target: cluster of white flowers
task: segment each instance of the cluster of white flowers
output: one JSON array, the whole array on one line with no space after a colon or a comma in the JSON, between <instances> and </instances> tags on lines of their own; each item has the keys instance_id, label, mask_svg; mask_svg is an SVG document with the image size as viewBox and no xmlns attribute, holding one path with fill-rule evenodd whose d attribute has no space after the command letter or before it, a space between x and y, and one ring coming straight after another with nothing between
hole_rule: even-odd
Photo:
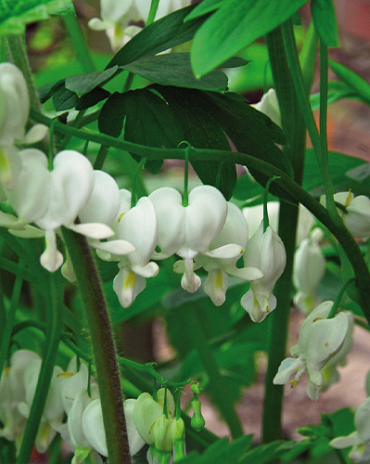
<instances>
[{"instance_id":1,"label":"cluster of white flowers","mask_svg":"<svg viewBox=\"0 0 370 464\"><path fill-rule=\"evenodd\" d=\"M194 188L189 194L186 206L179 191L166 187L156 190L147 197L140 198L136 205L131 206L131 193L125 189L120 191L114 179L106 173L94 170L85 156L73 150L63 150L56 155L51 170L44 152L34 148L14 151L17 162L17 171L13 173L11 186L3 182L4 197L18 216L0 212L0 224L19 237L45 237L46 248L40 259L42 266L53 273L63 264L63 256L57 248L57 237L62 226L86 236L100 258L109 261L118 261L119 272L114 281L113 286L123 307L129 307L146 285L146 278L157 276L160 267L152 260L161 260L176 254L182 259L174 264L175 272L183 274L181 283L184 289L193 293L200 287L201 281L195 270L202 268L209 274L204 283L204 290L211 298L215 305L221 305L225 300L225 293L229 285L229 276L234 276L251 282L251 288L240 302L254 321L260 322L276 307L276 298L271 294L274 286L284 269L286 259L284 245L270 226L264 232L262 223L249 241L247 221L238 207L227 201L215 187L205 185ZM67 260L62 269L63 275L72 282L75 278L73 269L67 255ZM14 87L25 84L20 72L14 80ZM24 126L28 113L29 103L20 123ZM237 262L243 255L244 267L237 267ZM16 68L9 64L0 73ZM9 156L9 166L14 156ZM18 112L25 111L18 105ZM24 96L28 102L27 91Z\"/></svg>"},{"instance_id":2,"label":"cluster of white flowers","mask_svg":"<svg viewBox=\"0 0 370 464\"><path fill-rule=\"evenodd\" d=\"M100 398L96 380L89 374L87 366L82 363L77 364L77 358L72 358L65 373L59 366L55 366L45 406L35 442L36 449L41 453L45 452L58 432L67 443L74 454L72 464L82 464L91 453L94 463L102 463L101 456L108 457ZM136 454L146 443L150 445L152 454L163 452L171 453L174 445L181 441L183 447L185 438L185 427L181 418L175 419L175 405L171 392L159 389L156 400L147 393L143 393L136 399L128 399L123 401L131 455ZM0 436L16 443L17 450L20 447L37 385L42 359L34 352L27 350L18 350L11 356L10 366L4 369L0 382L0 418L2 425ZM164 398L166 394L167 411L164 411Z\"/></svg>"},{"instance_id":3,"label":"cluster of white flowers","mask_svg":"<svg viewBox=\"0 0 370 464\"><path fill-rule=\"evenodd\" d=\"M109 39L113 51L116 52L127 42L142 29L136 24L131 24L142 21L146 24L151 4L151 0L127 0L123 1L111 0L101 0L101 19L97 18L91 19L88 24L91 29L98 31L105 31ZM190 0L160 0L155 19L159 19L176 10L184 7L190 4Z\"/></svg>"}]
</instances>

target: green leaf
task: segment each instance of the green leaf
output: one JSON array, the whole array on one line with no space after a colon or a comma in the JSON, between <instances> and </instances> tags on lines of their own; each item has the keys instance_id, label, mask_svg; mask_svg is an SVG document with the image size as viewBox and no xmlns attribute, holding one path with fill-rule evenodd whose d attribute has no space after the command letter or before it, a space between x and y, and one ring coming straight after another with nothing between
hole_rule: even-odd
<instances>
[{"instance_id":1,"label":"green leaf","mask_svg":"<svg viewBox=\"0 0 370 464\"><path fill-rule=\"evenodd\" d=\"M130 91L123 94L115 93L110 97L104 105L99 116L99 128L101 132L116 137L120 136L125 120L125 132L124 139L131 142L154 147L165 148L176 148L183 139L184 135L178 120L165 100L149 89L140 89L142 90ZM162 160L148 160L144 166L155 175L162 166Z\"/></svg>"},{"instance_id":2,"label":"green leaf","mask_svg":"<svg viewBox=\"0 0 370 464\"><path fill-rule=\"evenodd\" d=\"M91 73L72 76L65 79L65 88L77 94L78 97L81 97L102 84L103 84L113 76L118 70L118 65L100 72L93 72Z\"/></svg>"},{"instance_id":3,"label":"green leaf","mask_svg":"<svg viewBox=\"0 0 370 464\"><path fill-rule=\"evenodd\" d=\"M333 182L337 190L348 190L350 187L356 193L360 187L357 182L353 180L348 176L347 172L352 170L357 167L368 164L365 161L360 159L336 152L329 152L329 167ZM323 184L318 166L316 160L314 152L311 148L306 150L303 188L308 191L313 193L317 196L324 194Z\"/></svg>"},{"instance_id":4,"label":"green leaf","mask_svg":"<svg viewBox=\"0 0 370 464\"><path fill-rule=\"evenodd\" d=\"M357 93L358 97L362 100L367 104L370 105L370 84L356 73L345 66L335 61L329 60L329 65L339 78L343 81L352 89Z\"/></svg>"},{"instance_id":5,"label":"green leaf","mask_svg":"<svg viewBox=\"0 0 370 464\"><path fill-rule=\"evenodd\" d=\"M219 122L216 113L219 109L209 102L207 94L198 90L188 89L181 89L174 87L165 87L153 86L163 97L170 107L178 119L180 126L183 128L184 138L178 142L186 140L192 146L198 148L211 148L225 150L230 150L230 146L224 132L223 126ZM222 163L210 161L195 161L193 160L191 164L199 177L204 184L216 186L223 194L228 201L231 197L236 184L236 173L235 166L229 163Z\"/></svg>"},{"instance_id":6,"label":"green leaf","mask_svg":"<svg viewBox=\"0 0 370 464\"><path fill-rule=\"evenodd\" d=\"M196 31L204 21L204 18L197 19L188 22L184 25L184 19L192 10L195 6L191 6L178 10L154 22L150 25L146 27L136 35L125 45L120 49L107 66L107 68L117 65L122 66L149 55L155 55L168 49L186 42L192 39Z\"/></svg>"},{"instance_id":7,"label":"green leaf","mask_svg":"<svg viewBox=\"0 0 370 464\"><path fill-rule=\"evenodd\" d=\"M338 26L336 17L335 8L332 0L312 0L311 7L312 17L314 22L315 28L319 35L321 39L326 46L331 47L338 47L339 45Z\"/></svg>"},{"instance_id":8,"label":"green leaf","mask_svg":"<svg viewBox=\"0 0 370 464\"><path fill-rule=\"evenodd\" d=\"M266 34L284 22L302 6L308 0L282 0L278 2L269 0L225 0L218 9L195 34L192 46L191 57L192 67L197 78L201 77L220 65L229 58L233 56L258 38Z\"/></svg>"},{"instance_id":9,"label":"green leaf","mask_svg":"<svg viewBox=\"0 0 370 464\"><path fill-rule=\"evenodd\" d=\"M197 4L196 8L186 17L185 22L202 16L220 8L227 0L203 0L201 3Z\"/></svg>"},{"instance_id":10,"label":"green leaf","mask_svg":"<svg viewBox=\"0 0 370 464\"><path fill-rule=\"evenodd\" d=\"M63 80L62 82L55 87L52 92L53 103L57 111L61 111L70 109L75 107L78 103L79 99L75 93L65 88L65 84Z\"/></svg>"},{"instance_id":11,"label":"green leaf","mask_svg":"<svg viewBox=\"0 0 370 464\"><path fill-rule=\"evenodd\" d=\"M208 75L200 79L196 79L192 71L190 61L190 53L172 53L160 55L144 57L121 67L129 71L139 75L152 82L165 86L173 86L206 90L224 91L227 86L227 77L222 71L216 70L212 72Z\"/></svg>"},{"instance_id":12,"label":"green leaf","mask_svg":"<svg viewBox=\"0 0 370 464\"><path fill-rule=\"evenodd\" d=\"M48 18L50 14L75 14L74 6L71 0L25 0L21 1L11 0L2 0L0 8L0 35L19 34L23 34L25 30L25 25L34 22L46 19Z\"/></svg>"}]
</instances>

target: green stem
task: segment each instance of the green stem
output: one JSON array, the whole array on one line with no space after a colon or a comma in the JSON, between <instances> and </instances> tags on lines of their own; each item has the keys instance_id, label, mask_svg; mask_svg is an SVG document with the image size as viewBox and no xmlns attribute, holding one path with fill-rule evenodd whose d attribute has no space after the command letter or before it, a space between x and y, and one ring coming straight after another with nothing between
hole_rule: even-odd
<instances>
[{"instance_id":1,"label":"green stem","mask_svg":"<svg viewBox=\"0 0 370 464\"><path fill-rule=\"evenodd\" d=\"M333 318L334 318L337 312L341 302L343 296L349 286L356 280L355 278L351 278L343 285L335 300L333 305L328 316L328 319Z\"/></svg>"},{"instance_id":2,"label":"green stem","mask_svg":"<svg viewBox=\"0 0 370 464\"><path fill-rule=\"evenodd\" d=\"M158 7L159 3L159 0L151 0L151 4L150 9L147 20L146 25L147 26L154 22Z\"/></svg>"},{"instance_id":3,"label":"green stem","mask_svg":"<svg viewBox=\"0 0 370 464\"><path fill-rule=\"evenodd\" d=\"M327 206L330 217L338 226L342 221L338 214L334 201L333 195L334 189L328 168L327 159L325 159L325 152L323 153L322 148L326 146L326 141L321 140L311 108L306 90L306 86L299 62L293 28L291 19L282 25L282 28L286 50L286 54L289 67L293 80L293 84L296 92L297 100L303 116L322 175L325 191L327 198ZM324 113L327 102L327 90L325 94L325 83L321 82L324 87L322 94L325 99L325 103L323 103ZM321 70L325 76L323 68L325 64L325 58Z\"/></svg>"},{"instance_id":4,"label":"green stem","mask_svg":"<svg viewBox=\"0 0 370 464\"><path fill-rule=\"evenodd\" d=\"M94 163L94 170L98 170L102 169L103 166L107 155L109 150L109 147L102 145L101 145L97 156Z\"/></svg>"},{"instance_id":5,"label":"green stem","mask_svg":"<svg viewBox=\"0 0 370 464\"><path fill-rule=\"evenodd\" d=\"M108 454L110 464L130 464L131 460L123 404L120 379L116 355L116 350L111 326L101 283L91 251L85 237L63 227L62 232L74 268L84 305L90 333L99 387Z\"/></svg>"},{"instance_id":6,"label":"green stem","mask_svg":"<svg viewBox=\"0 0 370 464\"><path fill-rule=\"evenodd\" d=\"M5 363L8 358L9 354L9 349L11 341L12 333L15 320L15 316L20 296L23 279L23 274L24 264L21 260L18 266L18 270L16 278L14 285L13 290L11 301L9 309L7 313L6 324L2 336L0 350L0 377L2 373Z\"/></svg>"},{"instance_id":7,"label":"green stem","mask_svg":"<svg viewBox=\"0 0 370 464\"><path fill-rule=\"evenodd\" d=\"M274 385L272 381L280 364L286 355L286 349L291 302L292 277L298 215L298 204L295 200L294 205L280 202L279 221L279 235L284 244L286 252L286 265L283 273L276 285L274 292L277 299L277 307L269 319L268 364L265 382L262 440L267 443L281 438L281 420L283 396L283 387ZM288 144L282 148L291 161L294 172L294 177L297 183L301 185L303 174L306 130L296 95L291 92L293 81L289 68L284 43L282 28L279 27L267 35L266 39L274 82L280 107L283 130L287 134ZM294 47L297 61L298 59L297 51Z\"/></svg>"},{"instance_id":8,"label":"green stem","mask_svg":"<svg viewBox=\"0 0 370 464\"><path fill-rule=\"evenodd\" d=\"M239 420L229 395L227 383L224 378L220 373L218 366L211 348L206 338L203 320L200 313L201 308L193 306L187 314L188 333L190 333L193 341L193 346L197 351L206 372L209 377L208 392L211 397L213 402L218 408L221 414L227 423L230 430L231 436L235 439L243 435L243 431Z\"/></svg>"},{"instance_id":9,"label":"green stem","mask_svg":"<svg viewBox=\"0 0 370 464\"><path fill-rule=\"evenodd\" d=\"M26 51L26 47L24 37L19 35L9 35L7 38L10 53L13 63L21 70L26 81L30 100L31 107L33 110L41 112L42 108L37 96L37 95L33 80L32 73L29 63Z\"/></svg>"},{"instance_id":10,"label":"green stem","mask_svg":"<svg viewBox=\"0 0 370 464\"><path fill-rule=\"evenodd\" d=\"M23 464L29 462L47 398L59 345L61 331L63 326L62 322L63 310L63 284L61 276L57 273L49 275L49 283L50 293L48 302L49 306L47 325L47 330L41 367L37 385L29 415L20 451L17 458L16 464Z\"/></svg>"},{"instance_id":11,"label":"green stem","mask_svg":"<svg viewBox=\"0 0 370 464\"><path fill-rule=\"evenodd\" d=\"M85 73L90 73L96 70L90 55L90 53L86 43L85 38L81 30L77 17L74 15L63 15L62 17L66 26L69 35L75 50L78 59L81 64L83 69Z\"/></svg>"}]
</instances>

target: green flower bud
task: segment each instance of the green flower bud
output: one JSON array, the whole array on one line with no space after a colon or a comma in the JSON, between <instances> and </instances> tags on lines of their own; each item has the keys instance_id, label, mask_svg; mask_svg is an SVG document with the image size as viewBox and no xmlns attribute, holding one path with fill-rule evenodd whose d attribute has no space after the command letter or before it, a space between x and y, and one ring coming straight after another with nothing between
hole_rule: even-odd
<instances>
[{"instance_id":1,"label":"green flower bud","mask_svg":"<svg viewBox=\"0 0 370 464\"><path fill-rule=\"evenodd\" d=\"M201 412L201 404L200 400L196 397L195 396L191 403L194 413L191 419L191 425L193 429L199 432L200 431L204 428L205 424L205 420L202 415Z\"/></svg>"}]
</instances>

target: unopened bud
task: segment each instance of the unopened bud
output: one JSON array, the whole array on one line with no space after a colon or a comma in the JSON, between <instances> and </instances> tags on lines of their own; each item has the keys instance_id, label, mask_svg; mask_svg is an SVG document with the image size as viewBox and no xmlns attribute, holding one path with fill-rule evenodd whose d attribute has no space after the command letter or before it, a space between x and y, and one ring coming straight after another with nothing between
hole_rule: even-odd
<instances>
[{"instance_id":1,"label":"unopened bud","mask_svg":"<svg viewBox=\"0 0 370 464\"><path fill-rule=\"evenodd\" d=\"M199 432L200 431L204 428L205 424L205 420L202 415L201 412L201 404L200 400L196 397L191 401L192 408L194 413L192 418L191 419L191 425L193 429Z\"/></svg>"}]
</instances>

